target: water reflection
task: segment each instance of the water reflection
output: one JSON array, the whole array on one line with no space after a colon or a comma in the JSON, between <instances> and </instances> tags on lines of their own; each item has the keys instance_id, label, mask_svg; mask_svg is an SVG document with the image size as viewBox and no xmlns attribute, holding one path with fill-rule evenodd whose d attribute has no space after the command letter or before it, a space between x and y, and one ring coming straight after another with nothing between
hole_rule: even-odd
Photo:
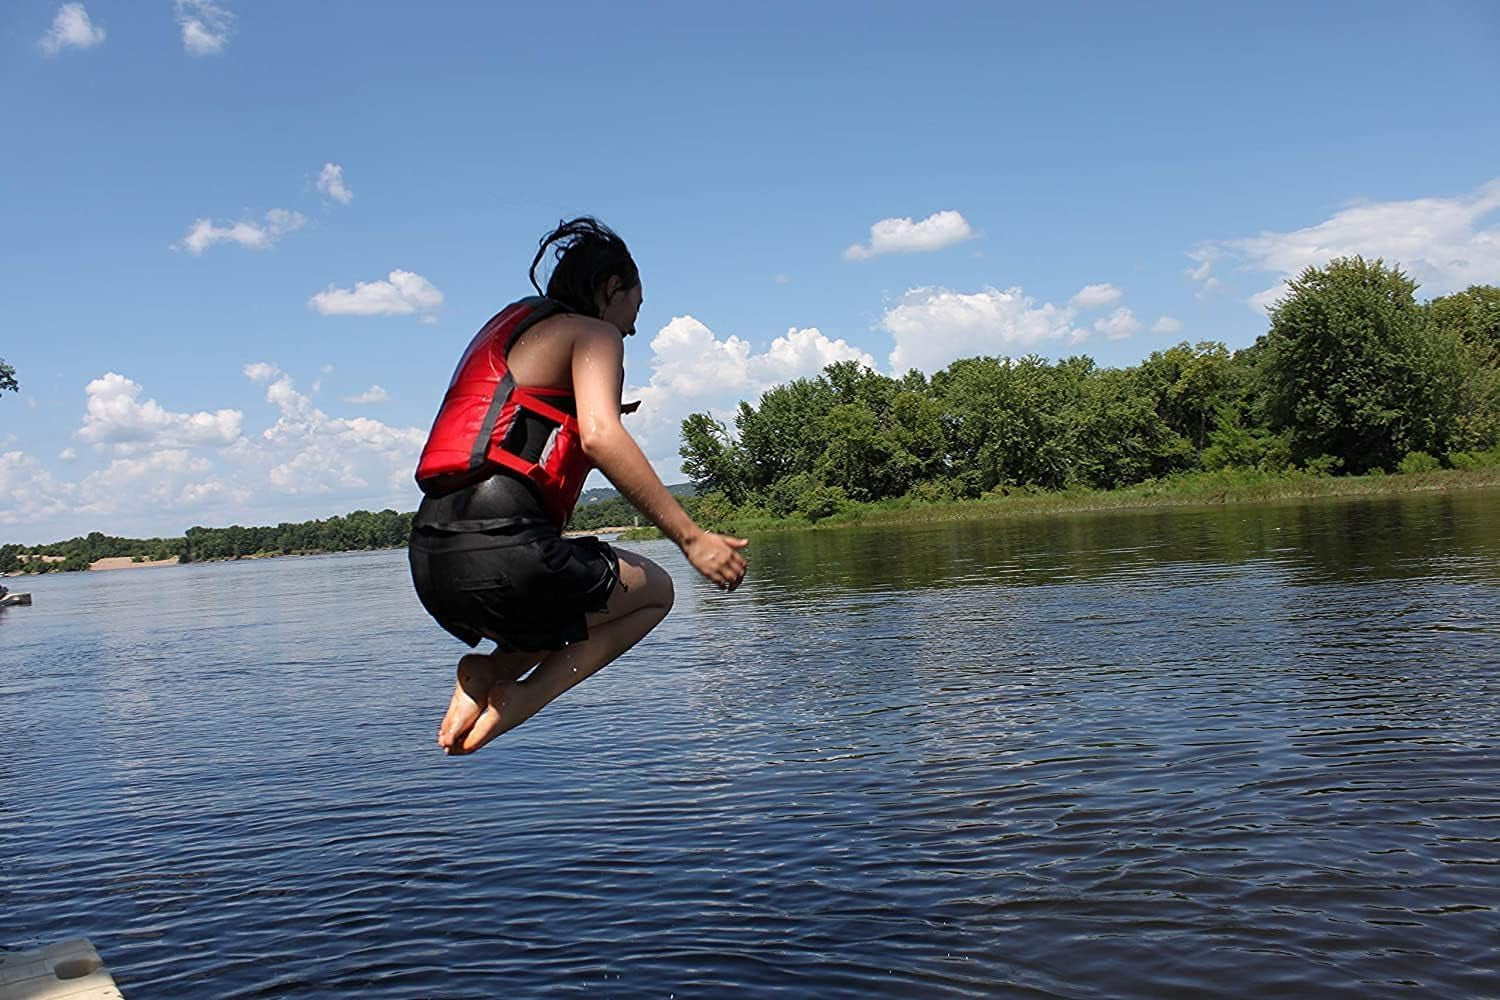
<instances>
[{"instance_id":1,"label":"water reflection","mask_svg":"<svg viewBox=\"0 0 1500 1000\"><path fill-rule=\"evenodd\" d=\"M977 583L1004 586L1057 584L1181 563L1219 568L1264 562L1287 571L1293 583L1463 576L1496 582L1500 545L1491 513L1500 496L1491 491L1295 503L1095 512L977 521L821 530L757 538L754 551L759 600L780 601L806 595L814 599L825 589L881 591L960 587Z\"/></svg>"},{"instance_id":2,"label":"water reflection","mask_svg":"<svg viewBox=\"0 0 1500 1000\"><path fill-rule=\"evenodd\" d=\"M401 552L119 573L38 583L38 604L0 629L0 944L87 934L99 945L128 996L475 996L552 994L820 996L1500 995L1492 954L1500 929L1495 893L1500 822L1500 517L1479 493L1351 503L1157 511L769 536L755 542L750 580L733 596L697 584L668 544L641 546L679 575L678 608L642 647L470 762L445 760L430 745L458 647L428 622L405 585Z\"/></svg>"}]
</instances>

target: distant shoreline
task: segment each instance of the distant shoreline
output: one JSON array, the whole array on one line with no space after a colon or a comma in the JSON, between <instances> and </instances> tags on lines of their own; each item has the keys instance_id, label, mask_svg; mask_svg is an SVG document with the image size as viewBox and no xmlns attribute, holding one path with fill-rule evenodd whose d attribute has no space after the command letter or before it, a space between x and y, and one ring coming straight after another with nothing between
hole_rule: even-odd
<instances>
[{"instance_id":1,"label":"distant shoreline","mask_svg":"<svg viewBox=\"0 0 1500 1000\"><path fill-rule=\"evenodd\" d=\"M1336 477L1299 473L1257 473L1240 470L1230 473L1196 473L1109 491L1082 490L1032 494L1019 490L1009 495L938 503L904 504L890 502L855 504L836 514L814 521L799 517L744 520L728 519L712 529L738 535L833 529L856 526L893 525L1122 510L1269 503L1302 500L1368 498L1500 487L1500 467L1392 475ZM643 527L624 532L619 540L627 542L662 538L656 529Z\"/></svg>"},{"instance_id":2,"label":"distant shoreline","mask_svg":"<svg viewBox=\"0 0 1500 1000\"><path fill-rule=\"evenodd\" d=\"M185 564L176 556L167 559L138 561L129 556L108 557L95 560L89 564L86 571L110 571L155 568L180 565L194 565L216 562L225 562L298 556L338 554L342 552L371 551L386 551L403 546L392 546L384 549L354 549L284 553L278 552L245 554L238 557L220 557L198 560ZM633 530L631 525L576 530L564 532L564 537L591 537L620 534ZM45 575L37 573L28 573L24 570L0 573L0 578ZM62 557L50 556L38 556L38 560L49 562L61 561Z\"/></svg>"}]
</instances>

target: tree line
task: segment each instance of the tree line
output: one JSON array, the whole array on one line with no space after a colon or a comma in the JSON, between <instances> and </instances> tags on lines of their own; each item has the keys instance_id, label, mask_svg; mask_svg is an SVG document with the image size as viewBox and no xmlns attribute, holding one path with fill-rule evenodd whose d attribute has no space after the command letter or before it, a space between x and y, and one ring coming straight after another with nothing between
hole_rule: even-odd
<instances>
[{"instance_id":1,"label":"tree line","mask_svg":"<svg viewBox=\"0 0 1500 1000\"><path fill-rule=\"evenodd\" d=\"M175 558L182 562L225 560L259 556L321 553L405 547L415 512L401 513L387 509L377 512L359 510L344 516L271 526L191 527L183 537L138 539L107 535L97 532L59 542L29 546L14 544L0 545L0 573L21 571L35 573L85 570L94 562L103 558L126 557L138 562L157 561ZM633 506L619 496L581 504L567 527L578 530L635 524L639 516ZM691 488L685 485L672 488L680 492Z\"/></svg>"},{"instance_id":2,"label":"tree line","mask_svg":"<svg viewBox=\"0 0 1500 1000\"><path fill-rule=\"evenodd\" d=\"M892 379L853 362L832 363L820 375L774 387L754 405L741 401L730 428L707 413L693 413L682 423L682 464L708 507L721 518L826 517L850 504L904 497L921 502L1081 487L1111 489L1191 471L1242 468L1359 475L1500 463L1500 288L1485 285L1418 304L1415 283L1395 267L1353 256L1303 271L1270 313L1270 329L1250 347L1232 353L1220 342L1179 343L1127 369L1102 368L1085 355L1049 362L1039 356L960 359L928 378L916 370Z\"/></svg>"},{"instance_id":3,"label":"tree line","mask_svg":"<svg viewBox=\"0 0 1500 1000\"><path fill-rule=\"evenodd\" d=\"M628 527L649 524L631 503L612 488L601 488L594 490L586 491L568 523L567 530L588 531L606 527ZM691 509L695 492L691 483L681 483L667 486L668 491Z\"/></svg>"},{"instance_id":4,"label":"tree line","mask_svg":"<svg viewBox=\"0 0 1500 1000\"><path fill-rule=\"evenodd\" d=\"M99 558L128 557L138 562L176 558L185 563L261 556L320 553L405 547L414 514L385 509L379 512L360 511L320 520L255 527L233 525L223 528L192 527L180 538L132 539L95 533L61 542L32 546L0 545L0 572L46 572L83 570Z\"/></svg>"},{"instance_id":5,"label":"tree line","mask_svg":"<svg viewBox=\"0 0 1500 1000\"><path fill-rule=\"evenodd\" d=\"M242 527L234 524L226 528L192 527L186 532L182 560L188 562L242 558L248 556L306 554L405 547L415 513L399 513L389 508L377 512L358 510L347 515L296 523L283 522L274 527Z\"/></svg>"},{"instance_id":6,"label":"tree line","mask_svg":"<svg viewBox=\"0 0 1500 1000\"><path fill-rule=\"evenodd\" d=\"M344 516L271 526L191 527L183 537L138 539L107 535L97 532L59 542L29 546L14 544L0 545L0 573L23 571L33 573L86 570L95 560L125 556L136 562L158 561L175 558L186 563L274 555L306 554L405 547L415 512L401 513L388 509L377 512L359 510ZM634 507L621 497L616 496L579 505L568 527L579 530L635 524L639 516ZM679 492L691 489L684 485L671 488Z\"/></svg>"}]
</instances>

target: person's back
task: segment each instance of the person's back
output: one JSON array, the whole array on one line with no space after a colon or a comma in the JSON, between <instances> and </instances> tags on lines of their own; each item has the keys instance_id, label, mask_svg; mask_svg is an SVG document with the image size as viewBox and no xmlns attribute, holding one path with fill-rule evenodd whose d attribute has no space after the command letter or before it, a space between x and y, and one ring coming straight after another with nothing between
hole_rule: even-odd
<instances>
[{"instance_id":1,"label":"person's back","mask_svg":"<svg viewBox=\"0 0 1500 1000\"><path fill-rule=\"evenodd\" d=\"M666 489L622 423L623 337L631 335L643 297L638 273L623 240L594 220L585 218L562 224L541 241L531 275L551 247L557 260L545 293L554 314L530 313L534 320L509 345L485 340L485 330L469 349L499 350L491 380L478 380L491 395L477 441L456 449L445 439L442 455L474 456L478 469L444 478L419 464L419 481L427 494L416 515L409 548L414 583L423 604L444 629L471 646L488 637L498 645L493 653L464 655L437 742L449 753L468 753L513 727L638 642L668 613L674 596L671 578L654 562L591 539L564 539L560 533L583 479L563 483L545 463L557 435L575 438L586 465L571 464L565 474L598 467L634 505L680 547L695 569L724 590L735 589L744 575L743 542L698 529ZM547 447L528 450L514 442L537 441L525 428L539 420ZM474 407L473 387L456 377L465 406ZM434 436L452 431L444 409L434 427ZM509 411L505 427L494 416Z\"/></svg>"}]
</instances>

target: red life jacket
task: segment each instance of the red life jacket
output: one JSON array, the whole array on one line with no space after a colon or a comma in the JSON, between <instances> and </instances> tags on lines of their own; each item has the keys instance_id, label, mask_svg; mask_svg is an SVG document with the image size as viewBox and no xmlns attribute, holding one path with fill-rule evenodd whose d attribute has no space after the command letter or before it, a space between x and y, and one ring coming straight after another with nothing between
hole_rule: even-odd
<instances>
[{"instance_id":1,"label":"red life jacket","mask_svg":"<svg viewBox=\"0 0 1500 1000\"><path fill-rule=\"evenodd\" d=\"M508 368L507 354L522 333L544 318L570 311L559 303L536 295L508 305L482 328L462 355L417 465L416 482L426 494L441 495L479 481L504 468L524 476L537 486L547 512L561 529L569 519L593 465L583 451L574 398L570 391L517 385Z\"/></svg>"}]
</instances>

